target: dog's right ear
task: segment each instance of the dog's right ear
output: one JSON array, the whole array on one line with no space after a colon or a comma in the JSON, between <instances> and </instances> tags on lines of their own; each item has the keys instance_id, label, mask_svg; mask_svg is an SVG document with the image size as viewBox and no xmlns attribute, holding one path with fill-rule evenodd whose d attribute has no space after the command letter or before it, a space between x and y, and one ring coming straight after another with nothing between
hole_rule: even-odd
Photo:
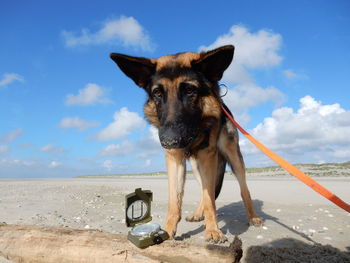
<instances>
[{"instance_id":1,"label":"dog's right ear","mask_svg":"<svg viewBox=\"0 0 350 263\"><path fill-rule=\"evenodd\" d=\"M146 58L140 57L134 57L116 53L111 53L110 56L113 61L119 66L119 68L139 86L145 89L151 77L155 72L155 64L151 62L151 60Z\"/></svg>"},{"instance_id":2,"label":"dog's right ear","mask_svg":"<svg viewBox=\"0 0 350 263\"><path fill-rule=\"evenodd\" d=\"M224 72L229 66L233 58L234 52L234 45L226 45L210 51L200 53L201 58L192 62L192 66L205 75L209 80L214 81L219 81L222 77Z\"/></svg>"}]
</instances>

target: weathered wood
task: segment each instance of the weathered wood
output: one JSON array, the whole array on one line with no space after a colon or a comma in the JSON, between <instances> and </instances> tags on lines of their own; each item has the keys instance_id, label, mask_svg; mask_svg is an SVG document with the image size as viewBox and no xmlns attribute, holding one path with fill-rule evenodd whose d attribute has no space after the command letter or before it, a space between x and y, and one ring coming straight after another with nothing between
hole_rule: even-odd
<instances>
[{"instance_id":1,"label":"weathered wood","mask_svg":"<svg viewBox=\"0 0 350 263\"><path fill-rule=\"evenodd\" d=\"M195 262L239 262L242 253L240 240L238 238L228 247L210 245L204 246L192 245L182 242L166 241L159 245L149 247L145 249L140 249L136 247L128 241L125 235L117 234L112 234L96 230L87 230L52 227L42 227L27 225L12 225L0 224L0 255L14 262L31 263L88 262L131 262L129 263L158 262L188 263Z\"/></svg>"}]
</instances>

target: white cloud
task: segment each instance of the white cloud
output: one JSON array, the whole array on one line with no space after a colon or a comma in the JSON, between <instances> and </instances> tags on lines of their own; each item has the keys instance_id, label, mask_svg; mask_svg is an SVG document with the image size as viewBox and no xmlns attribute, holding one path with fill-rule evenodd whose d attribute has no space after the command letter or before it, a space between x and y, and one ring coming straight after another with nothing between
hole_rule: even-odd
<instances>
[{"instance_id":1,"label":"white cloud","mask_svg":"<svg viewBox=\"0 0 350 263\"><path fill-rule=\"evenodd\" d=\"M235 53L233 62L229 68L225 72L223 81L226 81L240 83L253 81L249 73L248 74L248 69L260 69L272 67L280 64L282 57L277 53L281 45L282 41L281 35L265 30L261 30L255 33L249 32L247 28L243 26L234 25L227 34L218 37L214 43L208 46L204 46L200 47L200 50L210 50L224 45L233 44L235 47Z\"/></svg>"},{"instance_id":2,"label":"white cloud","mask_svg":"<svg viewBox=\"0 0 350 263\"><path fill-rule=\"evenodd\" d=\"M225 103L235 114L238 120L242 120L246 123L249 119L247 114L247 110L252 107L255 107L261 104L265 103L269 101L273 101L277 105L281 104L284 100L284 95L277 89L273 87L263 88L251 83L247 83L245 84L241 84L234 86L236 87L228 90L227 95L223 97Z\"/></svg>"},{"instance_id":3,"label":"white cloud","mask_svg":"<svg viewBox=\"0 0 350 263\"><path fill-rule=\"evenodd\" d=\"M82 106L95 104L96 103L110 103L111 101L105 97L105 90L100 86L96 84L92 83L88 83L85 88L79 90L77 95L69 94L66 97L66 105L82 105Z\"/></svg>"},{"instance_id":4,"label":"white cloud","mask_svg":"<svg viewBox=\"0 0 350 263\"><path fill-rule=\"evenodd\" d=\"M104 157L114 157L131 156L131 155L135 156L139 159L144 160L144 164L143 164L136 160L133 168L137 168L133 171L136 172L138 168L163 169L162 165L164 161L163 153L162 148L159 141L158 134L158 130L151 125L147 130L142 131L139 139L132 141L125 140L118 144L111 144L106 146L99 151L98 155ZM128 165L117 164L119 165L113 165L113 169L119 169L119 171L130 172ZM154 166L150 158L151 155L153 159L159 159Z\"/></svg>"},{"instance_id":5,"label":"white cloud","mask_svg":"<svg viewBox=\"0 0 350 263\"><path fill-rule=\"evenodd\" d=\"M147 159L145 162L145 167L148 168L146 167L151 167L152 163L152 160L151 159Z\"/></svg>"},{"instance_id":6,"label":"white cloud","mask_svg":"<svg viewBox=\"0 0 350 263\"><path fill-rule=\"evenodd\" d=\"M159 137L158 133L158 129L156 127L152 126L150 126L149 131L148 130L149 134L150 140L157 145L160 145Z\"/></svg>"},{"instance_id":7,"label":"white cloud","mask_svg":"<svg viewBox=\"0 0 350 263\"><path fill-rule=\"evenodd\" d=\"M277 87L269 86L264 88L257 84L249 72L256 69L267 69L279 65L283 58L278 54L282 41L281 35L272 32L268 30L260 30L256 32L250 32L246 27L239 25L233 25L228 33L218 37L213 43L208 46L202 46L199 50L210 50L225 45L231 44L235 46L235 52L233 61L229 67L225 72L222 81L227 82L236 83L236 85L227 89L227 95L222 98L232 111L237 119L244 124L249 122L250 118L248 113L249 109L271 101L276 105L281 104L284 100L284 95Z\"/></svg>"},{"instance_id":8,"label":"white cloud","mask_svg":"<svg viewBox=\"0 0 350 263\"><path fill-rule=\"evenodd\" d=\"M256 126L250 133L272 150L279 152L282 156L286 156L291 158L290 162L312 162L317 163L321 161L338 162L350 160L350 151L348 150L350 146L350 111L344 109L338 104L324 105L310 96L306 96L300 99L300 108L296 111L288 107L284 107L277 109L273 112L271 117L265 118L263 122ZM241 145L244 152L250 154L254 154L258 152L246 139L242 139Z\"/></svg>"},{"instance_id":9,"label":"white cloud","mask_svg":"<svg viewBox=\"0 0 350 263\"><path fill-rule=\"evenodd\" d=\"M3 142L11 142L15 140L20 137L23 133L23 130L20 128L9 132L1 137L0 136L0 141Z\"/></svg>"},{"instance_id":10,"label":"white cloud","mask_svg":"<svg viewBox=\"0 0 350 263\"><path fill-rule=\"evenodd\" d=\"M51 161L48 166L50 168L55 168L62 165L62 163L55 161Z\"/></svg>"},{"instance_id":11,"label":"white cloud","mask_svg":"<svg viewBox=\"0 0 350 263\"><path fill-rule=\"evenodd\" d=\"M122 163L123 164L118 163L114 163L112 160L108 159L102 162L101 166L103 169L102 173L106 171L110 172L111 171L113 170L113 173L129 173L129 174L134 172L137 170L132 170L136 167L133 164L130 168L128 164Z\"/></svg>"},{"instance_id":12,"label":"white cloud","mask_svg":"<svg viewBox=\"0 0 350 263\"><path fill-rule=\"evenodd\" d=\"M78 130L78 131L82 131L87 129L91 127L97 126L100 124L97 122L90 122L83 120L78 117L65 117L60 121L59 126L61 128L74 128Z\"/></svg>"},{"instance_id":13,"label":"white cloud","mask_svg":"<svg viewBox=\"0 0 350 263\"><path fill-rule=\"evenodd\" d=\"M4 145L0 145L0 155L2 155L6 153L10 152L10 148L8 146Z\"/></svg>"},{"instance_id":14,"label":"white cloud","mask_svg":"<svg viewBox=\"0 0 350 263\"><path fill-rule=\"evenodd\" d=\"M25 143L17 145L18 148L23 149L28 149L34 147L35 145L31 143Z\"/></svg>"},{"instance_id":15,"label":"white cloud","mask_svg":"<svg viewBox=\"0 0 350 263\"><path fill-rule=\"evenodd\" d=\"M15 81L23 82L24 80L24 79L21 75L14 73L6 73L2 75L4 76L3 77L0 81L0 87L3 86L5 86L14 82Z\"/></svg>"},{"instance_id":16,"label":"white cloud","mask_svg":"<svg viewBox=\"0 0 350 263\"><path fill-rule=\"evenodd\" d=\"M39 149L40 152L43 152L53 154L57 154L61 153L65 151L63 147L55 146L52 145L52 144L48 144L44 146Z\"/></svg>"},{"instance_id":17,"label":"white cloud","mask_svg":"<svg viewBox=\"0 0 350 263\"><path fill-rule=\"evenodd\" d=\"M149 158L149 156L152 156L162 154L162 148L159 139L158 133L158 129L153 126L150 126L148 130L142 135L140 139L137 143L140 149L137 155L138 158L143 158L141 159Z\"/></svg>"},{"instance_id":18,"label":"white cloud","mask_svg":"<svg viewBox=\"0 0 350 263\"><path fill-rule=\"evenodd\" d=\"M131 153L134 149L134 147L135 147L133 143L129 141L124 141L120 144L112 144L108 145L101 150L99 154L102 156L124 156Z\"/></svg>"},{"instance_id":19,"label":"white cloud","mask_svg":"<svg viewBox=\"0 0 350 263\"><path fill-rule=\"evenodd\" d=\"M33 178L42 177L46 178L53 177L71 177L76 176L82 174L90 174L91 170L85 172L81 172L80 173L78 169L66 166L62 163L57 161L48 161L41 159L36 158L26 159L0 159L0 168L1 172L0 174L0 178Z\"/></svg>"},{"instance_id":20,"label":"white cloud","mask_svg":"<svg viewBox=\"0 0 350 263\"><path fill-rule=\"evenodd\" d=\"M298 76L293 70L289 69L285 70L284 69L283 74L284 76L289 79L294 79L298 77Z\"/></svg>"},{"instance_id":21,"label":"white cloud","mask_svg":"<svg viewBox=\"0 0 350 263\"><path fill-rule=\"evenodd\" d=\"M113 167L113 162L110 160L105 160L102 165L102 167L106 169L107 171L111 171Z\"/></svg>"},{"instance_id":22,"label":"white cloud","mask_svg":"<svg viewBox=\"0 0 350 263\"><path fill-rule=\"evenodd\" d=\"M127 108L123 107L119 111L115 113L113 117L115 120L97 134L96 139L99 141L106 141L124 138L131 133L135 131L143 128L146 124L145 120L141 117L135 112L129 112Z\"/></svg>"},{"instance_id":23,"label":"white cloud","mask_svg":"<svg viewBox=\"0 0 350 263\"><path fill-rule=\"evenodd\" d=\"M283 70L282 73L287 79L292 80L306 80L310 78L304 73L302 72L294 72L296 71L289 69L285 69L287 70Z\"/></svg>"},{"instance_id":24,"label":"white cloud","mask_svg":"<svg viewBox=\"0 0 350 263\"><path fill-rule=\"evenodd\" d=\"M135 18L131 17L122 16L118 19L115 19L105 22L99 30L91 33L89 29L82 29L80 34L68 31L63 31L62 35L65 41L65 46L70 47L91 45L110 44L118 45L120 44L127 47L132 47L139 48L146 51L151 51L154 49L154 45L151 41L149 36L144 29Z\"/></svg>"},{"instance_id":25,"label":"white cloud","mask_svg":"<svg viewBox=\"0 0 350 263\"><path fill-rule=\"evenodd\" d=\"M28 167L32 166L36 164L34 161L26 160L12 159L3 159L0 161L0 165L1 167L6 166L19 166Z\"/></svg>"}]
</instances>

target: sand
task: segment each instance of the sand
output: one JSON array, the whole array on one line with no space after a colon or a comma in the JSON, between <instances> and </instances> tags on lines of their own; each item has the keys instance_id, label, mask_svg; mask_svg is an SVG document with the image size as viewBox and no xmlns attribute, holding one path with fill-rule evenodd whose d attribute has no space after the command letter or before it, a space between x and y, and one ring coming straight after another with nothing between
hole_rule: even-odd
<instances>
[{"instance_id":1,"label":"sand","mask_svg":"<svg viewBox=\"0 0 350 263\"><path fill-rule=\"evenodd\" d=\"M293 177L248 177L248 184L258 214L264 221L264 227L248 227L244 208L240 196L238 184L234 178L226 176L222 192L216 202L219 226L231 242L236 234L241 238L243 245L243 262L256 262L258 256L260 262L279 262L282 256L295 258L295 262L301 258L300 251L305 249L305 257L315 258L320 256L330 262L338 262L333 260L340 260L333 255L339 256L343 262L350 262L350 257L348 253L350 249L350 215L313 191ZM167 208L167 181L166 176L103 178L37 179L0 179L0 221L9 224L25 224L43 226L60 226L72 228L91 229L97 229L116 234L127 234L128 229L125 225L125 214L124 201L125 195L139 187L153 191L154 199L152 206L153 221L163 224L165 219ZM175 241L166 242L181 242L185 244L194 244L205 245L203 222L187 222L183 219L179 224ZM337 177L335 178L316 178L316 180L347 202L350 202L350 177ZM186 184L183 205L183 218L194 210L198 204L200 190L195 180L189 175ZM9 262L5 259L0 259L0 263ZM228 246L227 242L221 246Z\"/></svg>"}]
</instances>

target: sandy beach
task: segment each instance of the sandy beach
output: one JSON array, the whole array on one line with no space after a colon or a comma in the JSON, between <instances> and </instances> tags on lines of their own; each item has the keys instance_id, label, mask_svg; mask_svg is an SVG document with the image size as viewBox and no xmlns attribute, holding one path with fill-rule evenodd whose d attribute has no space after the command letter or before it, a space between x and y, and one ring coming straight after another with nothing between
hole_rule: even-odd
<instances>
[{"instance_id":1,"label":"sandy beach","mask_svg":"<svg viewBox=\"0 0 350 263\"><path fill-rule=\"evenodd\" d=\"M292 247L296 245L310 248L316 244L330 248L338 252L349 252L350 242L350 214L337 207L332 203L311 190L293 177L248 177L248 183L258 215L264 220L264 227L248 227L244 207L240 196L238 184L233 176L226 176L222 191L216 203L219 226L231 242L236 234L241 238L243 245L243 262L254 262L249 260L249 248L258 246L266 249L280 247ZM128 229L125 225L125 210L124 203L125 195L140 187L154 192L152 208L153 221L163 225L167 210L167 176L136 176L134 177L104 178L34 179L0 179L0 223L27 225L52 226L60 226L72 228L97 229L116 234L127 234ZM200 190L198 184L189 174L186 182L183 206L183 219L179 223L176 240L166 242L178 242L205 245L203 222L186 222L184 218L195 209L198 204ZM345 201L350 202L350 177L325 177L315 179ZM0 258L0 263L9 261Z\"/></svg>"}]
</instances>

